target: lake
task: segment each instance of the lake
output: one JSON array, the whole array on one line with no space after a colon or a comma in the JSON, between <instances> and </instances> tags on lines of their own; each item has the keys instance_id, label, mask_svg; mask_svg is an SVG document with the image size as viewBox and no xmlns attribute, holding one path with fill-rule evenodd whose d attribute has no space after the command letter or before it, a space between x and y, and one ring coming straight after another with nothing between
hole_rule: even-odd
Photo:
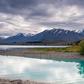
<instances>
[{"instance_id":1,"label":"lake","mask_svg":"<svg viewBox=\"0 0 84 84\"><path fill-rule=\"evenodd\" d=\"M32 80L46 82L58 84L84 84L84 61L82 60L66 60L68 59L62 60L52 60L42 59L28 58L22 57L8 56L4 56L0 55L0 77L3 78L17 79Z\"/></svg>"},{"instance_id":2,"label":"lake","mask_svg":"<svg viewBox=\"0 0 84 84\"><path fill-rule=\"evenodd\" d=\"M17 48L65 48L70 46L48 46L36 45L0 45L0 49L4 49Z\"/></svg>"}]
</instances>

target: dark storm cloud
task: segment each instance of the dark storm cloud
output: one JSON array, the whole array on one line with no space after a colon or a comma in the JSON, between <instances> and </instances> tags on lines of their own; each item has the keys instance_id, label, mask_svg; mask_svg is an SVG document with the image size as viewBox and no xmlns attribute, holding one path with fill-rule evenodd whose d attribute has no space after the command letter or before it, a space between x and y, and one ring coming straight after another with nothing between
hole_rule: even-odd
<instances>
[{"instance_id":1,"label":"dark storm cloud","mask_svg":"<svg viewBox=\"0 0 84 84\"><path fill-rule=\"evenodd\" d=\"M0 12L14 14L19 14L25 16L25 15L29 17L38 16L47 16L48 15L46 6L47 6L49 5L44 2L46 1L42 0L44 1L40 0L0 0ZM44 7L40 8L42 7L40 7L41 4L45 4L47 5ZM47 2L48 2L48 1L47 0Z\"/></svg>"},{"instance_id":2,"label":"dark storm cloud","mask_svg":"<svg viewBox=\"0 0 84 84\"><path fill-rule=\"evenodd\" d=\"M61 8L62 6L71 5L84 6L84 0L0 0L0 11L3 12L15 14L29 14L30 12L30 16L35 16L33 15L37 16L41 16L42 15L43 16L44 14L44 16L49 14L47 11L47 9L49 9L51 4L52 6L53 4L53 8L54 6L57 10L57 8ZM42 7L41 11L40 9L40 5L42 5L43 4L46 6Z\"/></svg>"},{"instance_id":3,"label":"dark storm cloud","mask_svg":"<svg viewBox=\"0 0 84 84\"><path fill-rule=\"evenodd\" d=\"M84 7L84 0L65 0L65 3L69 5L76 5L82 7Z\"/></svg>"},{"instance_id":4,"label":"dark storm cloud","mask_svg":"<svg viewBox=\"0 0 84 84\"><path fill-rule=\"evenodd\" d=\"M36 5L36 0L8 0L9 3L11 7L16 8L20 8L31 7L35 5Z\"/></svg>"},{"instance_id":5,"label":"dark storm cloud","mask_svg":"<svg viewBox=\"0 0 84 84\"><path fill-rule=\"evenodd\" d=\"M20 12L18 11L22 11L23 8L25 11L25 8L29 10L33 5L34 7L35 2L36 4L35 0L0 0L0 11L2 12L15 14Z\"/></svg>"}]
</instances>

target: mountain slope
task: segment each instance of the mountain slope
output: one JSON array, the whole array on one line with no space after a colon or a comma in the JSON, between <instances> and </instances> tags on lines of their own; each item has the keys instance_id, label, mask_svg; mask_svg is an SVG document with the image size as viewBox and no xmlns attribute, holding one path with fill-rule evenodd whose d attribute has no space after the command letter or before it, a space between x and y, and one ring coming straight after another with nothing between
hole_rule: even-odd
<instances>
[{"instance_id":1,"label":"mountain slope","mask_svg":"<svg viewBox=\"0 0 84 84\"><path fill-rule=\"evenodd\" d=\"M84 36L82 34L72 31L61 29L54 29L50 30L46 30L34 36L35 40L44 41L55 41L53 42L58 41L71 42L75 42L80 40L84 38Z\"/></svg>"},{"instance_id":2,"label":"mountain slope","mask_svg":"<svg viewBox=\"0 0 84 84\"><path fill-rule=\"evenodd\" d=\"M62 29L53 29L49 30L46 30L35 35L31 36L32 35L26 35L25 37L25 35L21 33L14 36L8 38L3 41L3 43L8 44L17 44L21 43L22 44L29 43L42 42L42 43L45 42L45 43L48 42L46 43L52 42L53 43L60 42L64 42L68 44L69 43L71 43L79 41L83 39L84 39L84 31L81 32L81 33L73 31L66 30Z\"/></svg>"},{"instance_id":3,"label":"mountain slope","mask_svg":"<svg viewBox=\"0 0 84 84\"><path fill-rule=\"evenodd\" d=\"M1 38L0 36L0 43L1 45L4 41L4 38Z\"/></svg>"},{"instance_id":4,"label":"mountain slope","mask_svg":"<svg viewBox=\"0 0 84 84\"><path fill-rule=\"evenodd\" d=\"M4 40L6 44L7 43L11 44L10 43L12 44L19 43L23 43L27 41L29 41L27 40L31 38L31 35L27 35L25 36L24 34L20 33L16 35L8 38Z\"/></svg>"}]
</instances>

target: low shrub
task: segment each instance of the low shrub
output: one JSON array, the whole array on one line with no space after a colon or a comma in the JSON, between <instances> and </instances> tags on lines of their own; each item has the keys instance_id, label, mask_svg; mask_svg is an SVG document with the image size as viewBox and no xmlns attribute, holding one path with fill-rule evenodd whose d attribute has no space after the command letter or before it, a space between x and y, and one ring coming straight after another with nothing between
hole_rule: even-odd
<instances>
[{"instance_id":1,"label":"low shrub","mask_svg":"<svg viewBox=\"0 0 84 84\"><path fill-rule=\"evenodd\" d=\"M84 55L84 40L82 41L81 41L79 45L80 45L80 54L83 55Z\"/></svg>"}]
</instances>

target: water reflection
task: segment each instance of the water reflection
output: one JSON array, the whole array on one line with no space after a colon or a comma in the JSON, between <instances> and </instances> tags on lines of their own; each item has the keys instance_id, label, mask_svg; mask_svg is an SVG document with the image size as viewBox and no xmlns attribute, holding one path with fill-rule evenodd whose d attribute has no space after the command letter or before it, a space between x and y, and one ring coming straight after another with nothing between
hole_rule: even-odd
<instances>
[{"instance_id":1,"label":"water reflection","mask_svg":"<svg viewBox=\"0 0 84 84\"><path fill-rule=\"evenodd\" d=\"M52 82L56 82L60 84L63 83L81 84L83 84L84 82L84 61L80 60L79 61L77 60L67 60L69 61L63 60L60 61L56 60L58 61L53 60L49 60L41 59L43 60L37 59L28 58L20 57L13 57L7 56L9 57L4 56L0 56L0 76L2 77L6 77L14 79L27 79L41 81Z\"/></svg>"},{"instance_id":2,"label":"water reflection","mask_svg":"<svg viewBox=\"0 0 84 84\"><path fill-rule=\"evenodd\" d=\"M79 61L79 64L78 69L79 67L79 72L82 76L83 78L84 76L84 61Z\"/></svg>"}]
</instances>

